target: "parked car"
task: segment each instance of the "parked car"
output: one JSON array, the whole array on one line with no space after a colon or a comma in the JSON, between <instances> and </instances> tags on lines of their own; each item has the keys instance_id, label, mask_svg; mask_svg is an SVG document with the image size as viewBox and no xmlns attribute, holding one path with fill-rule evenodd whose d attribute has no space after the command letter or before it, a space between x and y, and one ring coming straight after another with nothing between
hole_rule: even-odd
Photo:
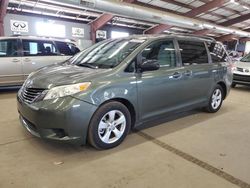
<instances>
[{"instance_id":1,"label":"parked car","mask_svg":"<svg viewBox=\"0 0 250 188\"><path fill-rule=\"evenodd\" d=\"M77 142L83 144L87 142L96 148L103 149L115 147L122 142L130 130L150 120L176 112L203 107L209 112L217 112L220 108L224 99L228 95L232 81L232 70L223 46L212 39L190 36L159 35L155 36L132 36L127 38L106 40L92 46L64 63L44 68L30 75L18 93L18 110L20 114L20 121L29 132L36 136L52 140Z\"/></svg>"},{"instance_id":2,"label":"parked car","mask_svg":"<svg viewBox=\"0 0 250 188\"><path fill-rule=\"evenodd\" d=\"M237 84L242 85L250 85L250 54L244 56L241 60L234 63L233 74L233 80L232 87L235 87Z\"/></svg>"},{"instance_id":3,"label":"parked car","mask_svg":"<svg viewBox=\"0 0 250 188\"><path fill-rule=\"evenodd\" d=\"M0 86L12 86L21 85L30 73L41 67L60 62L64 61L79 52L79 50L75 44L71 42L64 40L37 37L19 36L15 36L11 37L0 37Z\"/></svg>"}]
</instances>

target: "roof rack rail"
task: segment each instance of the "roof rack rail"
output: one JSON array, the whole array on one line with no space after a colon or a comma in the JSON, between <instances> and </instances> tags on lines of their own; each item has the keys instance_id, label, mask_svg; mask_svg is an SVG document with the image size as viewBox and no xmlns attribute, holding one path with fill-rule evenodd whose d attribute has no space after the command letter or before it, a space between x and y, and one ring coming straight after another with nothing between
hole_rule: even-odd
<instances>
[{"instance_id":1,"label":"roof rack rail","mask_svg":"<svg viewBox=\"0 0 250 188\"><path fill-rule=\"evenodd\" d=\"M192 34L180 33L168 33L171 35L179 35L184 36L197 37L210 40L214 41L216 40L212 37L206 36L201 36Z\"/></svg>"},{"instance_id":2,"label":"roof rack rail","mask_svg":"<svg viewBox=\"0 0 250 188\"><path fill-rule=\"evenodd\" d=\"M50 36L52 37L48 36L42 36L36 35L38 36L30 35L17 34L13 34L13 35L10 36L13 37L32 37L36 38L51 39L68 40L72 42L76 42L76 40L68 38L56 37L54 37Z\"/></svg>"}]
</instances>

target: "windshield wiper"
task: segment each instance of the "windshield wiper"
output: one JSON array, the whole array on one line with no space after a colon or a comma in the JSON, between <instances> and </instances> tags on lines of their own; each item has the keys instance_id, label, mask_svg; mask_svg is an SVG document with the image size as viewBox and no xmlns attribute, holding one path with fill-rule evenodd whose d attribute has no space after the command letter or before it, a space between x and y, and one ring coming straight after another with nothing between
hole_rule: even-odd
<instances>
[{"instance_id":1,"label":"windshield wiper","mask_svg":"<svg viewBox=\"0 0 250 188\"><path fill-rule=\"evenodd\" d=\"M78 64L78 66L92 68L93 69L97 69L99 67L88 63L81 63L83 64Z\"/></svg>"}]
</instances>

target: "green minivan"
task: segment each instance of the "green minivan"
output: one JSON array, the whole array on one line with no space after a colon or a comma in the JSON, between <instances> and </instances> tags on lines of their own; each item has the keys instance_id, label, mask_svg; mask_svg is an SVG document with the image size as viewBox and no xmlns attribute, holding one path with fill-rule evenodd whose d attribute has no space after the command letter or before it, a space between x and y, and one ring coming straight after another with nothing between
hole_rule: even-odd
<instances>
[{"instance_id":1,"label":"green minivan","mask_svg":"<svg viewBox=\"0 0 250 188\"><path fill-rule=\"evenodd\" d=\"M107 149L117 146L123 141L130 130L157 117L167 116L179 112L197 108L203 108L212 113L218 111L229 92L232 81L231 63L223 45L210 38L182 35L141 35L124 38L106 40L96 44L64 62L45 67L31 74L20 89L17 96L18 111L22 125L33 135L46 139L60 141L67 141L84 144L88 143L99 149Z\"/></svg>"}]
</instances>

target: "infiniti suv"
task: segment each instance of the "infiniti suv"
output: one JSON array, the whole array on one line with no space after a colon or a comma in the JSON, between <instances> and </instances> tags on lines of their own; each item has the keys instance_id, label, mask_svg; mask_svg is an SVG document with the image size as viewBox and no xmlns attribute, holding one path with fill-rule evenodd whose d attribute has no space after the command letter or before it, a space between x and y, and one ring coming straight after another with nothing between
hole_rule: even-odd
<instances>
[{"instance_id":1,"label":"infiniti suv","mask_svg":"<svg viewBox=\"0 0 250 188\"><path fill-rule=\"evenodd\" d=\"M45 67L31 74L18 92L17 101L21 124L31 133L38 137L51 140L76 142L83 144L88 143L99 149L107 149L119 145L124 139L130 130L142 124L159 116L169 116L170 114L197 108L202 108L211 113L218 111L229 92L232 81L232 72L227 53L221 44L212 39L192 36L156 35L143 35L117 39L109 39L96 44L63 63L52 66Z\"/></svg>"}]
</instances>

